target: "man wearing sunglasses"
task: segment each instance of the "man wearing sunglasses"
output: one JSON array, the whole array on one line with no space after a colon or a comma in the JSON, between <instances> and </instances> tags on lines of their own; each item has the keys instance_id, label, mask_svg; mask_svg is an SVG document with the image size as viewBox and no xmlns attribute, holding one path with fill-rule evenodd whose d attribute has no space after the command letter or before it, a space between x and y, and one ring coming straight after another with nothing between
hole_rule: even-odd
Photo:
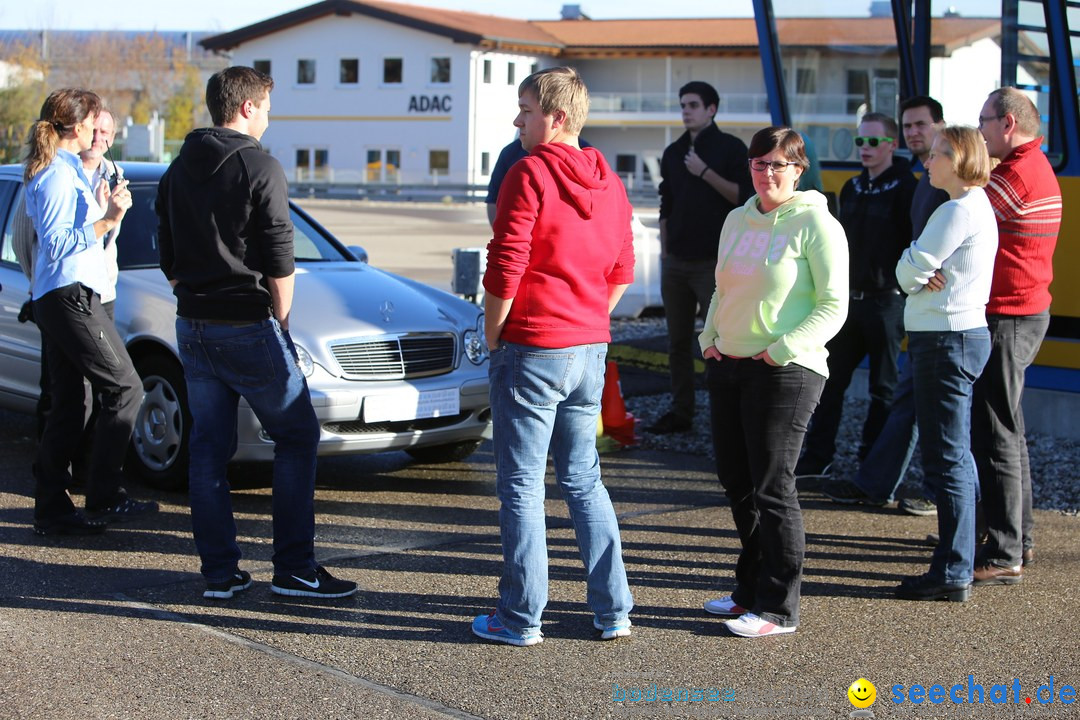
<instances>
[{"instance_id":1,"label":"man wearing sunglasses","mask_svg":"<svg viewBox=\"0 0 1080 720\"><path fill-rule=\"evenodd\" d=\"M906 159L895 155L899 127L893 118L880 113L867 113L861 120L855 142L863 168L861 174L847 181L840 192L838 216L848 238L850 262L850 299L848 317L841 331L827 344L829 376L804 443L805 451L796 468L797 479L828 478L836 447L836 438L842 416L844 396L854 371L865 356L869 357L870 408L864 423L858 458L865 457L883 427L889 411L898 374L898 356L904 333L903 317L905 296L901 293L895 275L895 266L911 240L911 204L917 182Z\"/></svg>"},{"instance_id":2,"label":"man wearing sunglasses","mask_svg":"<svg viewBox=\"0 0 1080 720\"><path fill-rule=\"evenodd\" d=\"M913 382L910 362L900 374L888 418L881 432L859 467L853 480L835 479L823 489L824 494L839 503L882 507L893 500L906 474L918 437L915 414ZM902 132L909 150L924 168L938 131L945 126L942 105L929 96L914 96L901 103ZM914 192L911 210L912 231L911 240L916 240L922 233L932 213L949 198L948 192L931 186L928 173L923 172ZM922 516L936 515L937 511L931 492L925 489L921 494L901 499L897 507L905 513Z\"/></svg>"},{"instance_id":3,"label":"man wearing sunglasses","mask_svg":"<svg viewBox=\"0 0 1080 720\"><path fill-rule=\"evenodd\" d=\"M720 131L714 120L719 101L718 93L709 83L693 80L679 89L679 100L685 132L664 151L661 162L659 225L661 246L661 291L668 333L668 352L672 391L672 409L645 430L657 434L687 432L692 426L695 408L695 382L694 359L697 352L696 317L704 318L715 289L714 271L720 233L729 212L747 201L754 193L750 178L747 146L735 136Z\"/></svg>"}]
</instances>

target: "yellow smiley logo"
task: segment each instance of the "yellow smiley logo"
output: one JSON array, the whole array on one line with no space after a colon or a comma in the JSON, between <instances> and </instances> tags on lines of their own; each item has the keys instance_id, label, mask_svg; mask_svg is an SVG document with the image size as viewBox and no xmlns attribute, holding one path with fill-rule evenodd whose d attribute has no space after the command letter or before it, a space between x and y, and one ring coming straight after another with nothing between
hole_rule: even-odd
<instances>
[{"instance_id":1,"label":"yellow smiley logo","mask_svg":"<svg viewBox=\"0 0 1080 720\"><path fill-rule=\"evenodd\" d=\"M875 702L876 698L876 688L872 683L864 678L860 678L850 685L847 692L849 700L854 707L861 709L867 708Z\"/></svg>"}]
</instances>

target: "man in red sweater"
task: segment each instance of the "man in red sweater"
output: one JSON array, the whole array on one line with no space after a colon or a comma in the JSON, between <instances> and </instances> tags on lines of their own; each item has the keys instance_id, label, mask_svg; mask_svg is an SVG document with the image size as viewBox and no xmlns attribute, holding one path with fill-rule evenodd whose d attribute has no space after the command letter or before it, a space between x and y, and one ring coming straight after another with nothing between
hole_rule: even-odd
<instances>
[{"instance_id":1,"label":"man in red sweater","mask_svg":"<svg viewBox=\"0 0 1080 720\"><path fill-rule=\"evenodd\" d=\"M992 173L986 191L998 219L999 239L990 297L986 310L992 341L991 356L974 387L972 421L972 450L978 466L987 539L976 562L973 585L1011 585L1021 581L1023 563L1033 561L1031 479L1022 406L1025 370L1034 360L1048 327L1051 298L1048 288L1053 276L1052 259L1060 227L1062 208L1060 188L1053 170L1041 149L1040 118L1034 103L1018 90L1007 86L991 92L980 113L979 126L991 157L1002 160Z\"/></svg>"},{"instance_id":2,"label":"man in red sweater","mask_svg":"<svg viewBox=\"0 0 1080 720\"><path fill-rule=\"evenodd\" d=\"M529 155L510 167L500 191L484 280L487 342L490 350L490 392L504 565L495 612L476 617L471 628L479 637L518 646L542 643L541 615L547 602L548 574L544 499L547 456L551 451L557 481L568 506L587 575L587 601L602 639L629 636L632 601L622 557L619 530L612 504L601 479L595 440L604 376L610 313L633 278L634 260L630 205L621 181L596 149L580 147L578 136L588 113L588 91L575 69L560 67L533 73L519 85L519 113L514 123Z\"/></svg>"}]
</instances>

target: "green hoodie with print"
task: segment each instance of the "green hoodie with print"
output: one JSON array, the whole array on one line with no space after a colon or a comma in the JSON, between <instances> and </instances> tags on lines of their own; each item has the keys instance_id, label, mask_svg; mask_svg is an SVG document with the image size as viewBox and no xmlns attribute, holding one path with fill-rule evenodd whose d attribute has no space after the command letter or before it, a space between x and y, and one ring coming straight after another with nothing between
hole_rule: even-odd
<instances>
[{"instance_id":1,"label":"green hoodie with print","mask_svg":"<svg viewBox=\"0 0 1080 720\"><path fill-rule=\"evenodd\" d=\"M796 192L792 198L767 214L759 211L757 195L729 214L721 232L715 275L716 288L708 310L705 329L698 338L703 352L712 345L722 354L737 357L751 357L765 350L778 365L797 364L828 378L826 343L841 329L847 316L849 292L848 246L842 226L827 210L827 201L821 193L811 190Z\"/></svg>"}]
</instances>

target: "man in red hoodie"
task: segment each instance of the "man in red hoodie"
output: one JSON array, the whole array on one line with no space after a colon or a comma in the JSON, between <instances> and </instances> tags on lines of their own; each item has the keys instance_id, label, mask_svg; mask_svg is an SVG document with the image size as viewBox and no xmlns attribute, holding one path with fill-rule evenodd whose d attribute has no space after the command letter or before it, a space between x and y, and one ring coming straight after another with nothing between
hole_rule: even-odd
<instances>
[{"instance_id":1,"label":"man in red hoodie","mask_svg":"<svg viewBox=\"0 0 1080 720\"><path fill-rule=\"evenodd\" d=\"M495 612L475 618L471 629L479 637L518 646L542 643L541 615L547 602L548 574L544 499L547 456L551 451L557 480L567 504L587 573L587 601L601 639L629 636L632 601L623 564L617 519L601 477L595 440L604 376L610 313L633 278L634 259L630 205L621 181L596 148L581 148L578 137L588 112L588 91L575 69L560 67L533 73L519 85L519 113L514 122L528 156L511 166L500 191L484 280L487 342L490 350L490 391L504 564Z\"/></svg>"}]
</instances>

